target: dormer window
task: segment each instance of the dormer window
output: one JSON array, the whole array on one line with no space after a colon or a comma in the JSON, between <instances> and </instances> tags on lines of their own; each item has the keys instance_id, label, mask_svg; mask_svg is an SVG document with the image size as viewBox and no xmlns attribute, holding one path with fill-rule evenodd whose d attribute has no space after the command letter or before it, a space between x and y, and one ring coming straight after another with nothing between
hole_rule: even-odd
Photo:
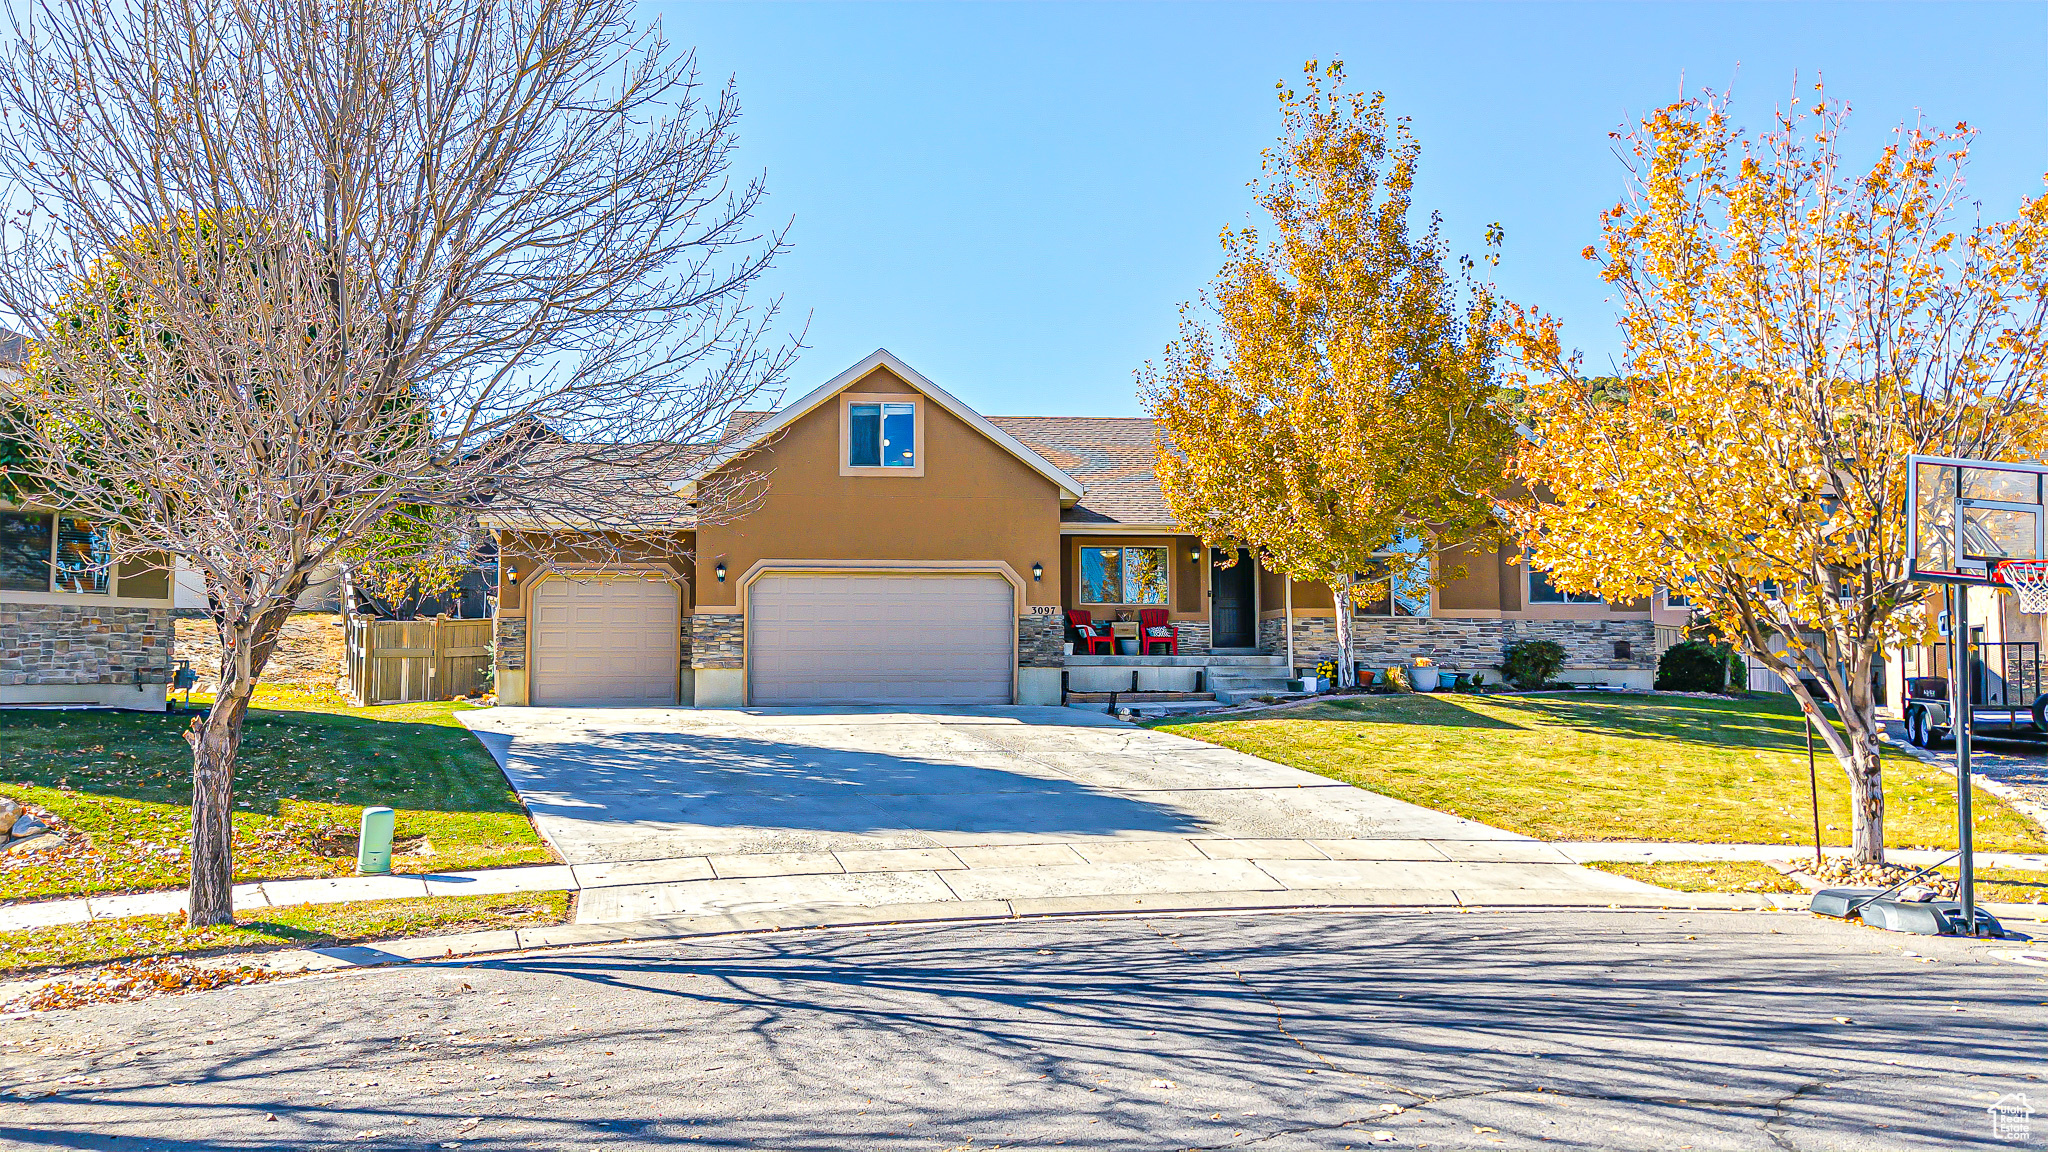
<instances>
[{"instance_id":1,"label":"dormer window","mask_svg":"<svg viewBox=\"0 0 2048 1152\"><path fill-rule=\"evenodd\" d=\"M849 405L849 467L913 467L916 462L915 406L910 403L877 403Z\"/></svg>"},{"instance_id":2,"label":"dormer window","mask_svg":"<svg viewBox=\"0 0 2048 1152\"><path fill-rule=\"evenodd\" d=\"M918 398L847 395L842 403L842 474L915 476L923 473L922 438Z\"/></svg>"}]
</instances>

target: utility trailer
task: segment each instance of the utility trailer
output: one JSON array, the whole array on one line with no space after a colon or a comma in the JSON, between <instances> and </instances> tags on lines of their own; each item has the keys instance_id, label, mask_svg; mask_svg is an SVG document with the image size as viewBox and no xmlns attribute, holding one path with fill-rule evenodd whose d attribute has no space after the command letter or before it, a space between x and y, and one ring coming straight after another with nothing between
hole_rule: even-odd
<instances>
[{"instance_id":1,"label":"utility trailer","mask_svg":"<svg viewBox=\"0 0 2048 1152\"><path fill-rule=\"evenodd\" d=\"M2048 687L2044 682L2039 644L2031 641L1971 643L1969 669L1971 680L1971 734L1997 738L2048 741ZM1916 746L1929 749L1954 735L1955 719L1947 678L1931 676L1907 678L1904 705L1904 723L1909 741Z\"/></svg>"}]
</instances>

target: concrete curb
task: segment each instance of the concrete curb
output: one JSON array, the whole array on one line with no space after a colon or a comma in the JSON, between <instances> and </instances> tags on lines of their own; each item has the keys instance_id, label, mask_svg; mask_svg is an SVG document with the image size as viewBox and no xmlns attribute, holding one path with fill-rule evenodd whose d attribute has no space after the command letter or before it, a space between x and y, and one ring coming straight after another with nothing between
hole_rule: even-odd
<instances>
[{"instance_id":1,"label":"concrete curb","mask_svg":"<svg viewBox=\"0 0 2048 1152\"><path fill-rule=\"evenodd\" d=\"M561 924L308 949L231 953L193 959L204 967L261 967L285 976L315 975L411 963L484 960L530 952L793 931L945 924L952 925L1166 915L1395 912L1450 913L1577 911L1658 912L1727 911L1750 912L1805 912L1807 896L1788 894L1542 892L1537 890L1443 892L1419 890L1331 890L1306 891L1190 893L1165 895L1067 897L1004 901L957 901L865 907L793 908L756 913L675 917L601 924ZM2048 920L2048 905L1983 904L2004 922ZM6 1002L64 977L0 984L0 1002Z\"/></svg>"},{"instance_id":2,"label":"concrete curb","mask_svg":"<svg viewBox=\"0 0 2048 1152\"><path fill-rule=\"evenodd\" d=\"M814 929L929 924L961 924L1115 916L1242 912L1428 910L1434 912L1573 910L1661 911L1680 910L1766 911L1781 906L1762 895L1676 893L1654 899L1631 893L1542 892L1533 890L1481 891L1459 894L1430 891L1297 890L1256 893L1229 892L1131 896L1076 896L1007 901L968 901L829 908L789 908L757 913L672 917L599 924L566 924L346 946L209 958L200 963L255 963L278 970L317 972L428 960L459 959L521 951ZM1438 898L1461 895L1470 899L1445 902Z\"/></svg>"}]
</instances>

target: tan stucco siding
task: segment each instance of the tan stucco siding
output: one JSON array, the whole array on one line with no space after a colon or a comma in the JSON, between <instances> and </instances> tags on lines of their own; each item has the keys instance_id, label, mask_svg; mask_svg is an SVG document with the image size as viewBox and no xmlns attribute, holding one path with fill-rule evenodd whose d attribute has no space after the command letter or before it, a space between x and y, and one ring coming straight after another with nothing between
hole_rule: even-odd
<instances>
[{"instance_id":1,"label":"tan stucco siding","mask_svg":"<svg viewBox=\"0 0 2048 1152\"><path fill-rule=\"evenodd\" d=\"M1297 579L1293 581L1292 600L1295 610L1314 609L1327 613L1334 608L1334 599L1328 586L1322 582ZM1261 567L1260 574L1259 600L1263 611L1281 612L1286 593L1281 575Z\"/></svg>"},{"instance_id":2,"label":"tan stucco siding","mask_svg":"<svg viewBox=\"0 0 2048 1152\"><path fill-rule=\"evenodd\" d=\"M1438 573L1449 578L1436 592L1436 603L1439 608L1448 611L1472 610L1501 611L1501 567L1498 548L1459 547L1447 550L1439 559Z\"/></svg>"},{"instance_id":3,"label":"tan stucco siding","mask_svg":"<svg viewBox=\"0 0 2048 1152\"><path fill-rule=\"evenodd\" d=\"M769 444L728 467L766 474L766 491L757 506L732 523L702 526L698 535L698 604L707 609L736 607L739 578L762 560L919 560L1004 562L1024 581L1028 605L1060 604L1059 494L1055 484L941 406L920 396L917 402L923 440L923 476L841 475L841 404L830 400L789 424ZM915 392L883 368L847 387L853 393ZM712 572L723 560L729 577L721 585ZM1032 581L1032 564L1044 565L1044 579Z\"/></svg>"},{"instance_id":4,"label":"tan stucco siding","mask_svg":"<svg viewBox=\"0 0 2048 1152\"><path fill-rule=\"evenodd\" d=\"M598 541L574 544L542 534L507 531L499 536L499 610L502 615L524 615L526 590L544 568L568 567L594 568L660 565L673 570L684 581L687 610L692 573L694 536L686 533L631 537L608 533Z\"/></svg>"}]
</instances>

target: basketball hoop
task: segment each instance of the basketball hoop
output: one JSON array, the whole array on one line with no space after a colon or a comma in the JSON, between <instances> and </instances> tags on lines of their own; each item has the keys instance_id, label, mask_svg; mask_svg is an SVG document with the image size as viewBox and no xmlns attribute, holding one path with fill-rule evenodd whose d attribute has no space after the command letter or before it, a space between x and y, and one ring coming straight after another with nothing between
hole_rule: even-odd
<instances>
[{"instance_id":1,"label":"basketball hoop","mask_svg":"<svg viewBox=\"0 0 2048 1152\"><path fill-rule=\"evenodd\" d=\"M2019 609L2025 613L2036 614L2048 612L2048 560L2009 560L1997 566L1993 579L2011 588L2017 595Z\"/></svg>"}]
</instances>

